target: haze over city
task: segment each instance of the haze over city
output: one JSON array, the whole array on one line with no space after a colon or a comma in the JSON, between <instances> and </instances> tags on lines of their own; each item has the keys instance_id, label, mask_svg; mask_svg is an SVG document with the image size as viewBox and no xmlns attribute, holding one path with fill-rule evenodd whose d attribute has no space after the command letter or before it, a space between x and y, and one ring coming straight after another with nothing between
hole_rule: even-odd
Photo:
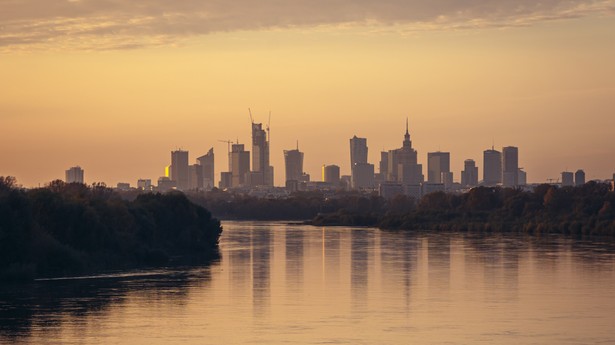
<instances>
[{"instance_id":1,"label":"haze over city","mask_svg":"<svg viewBox=\"0 0 615 345\"><path fill-rule=\"evenodd\" d=\"M615 1L477 2L432 3L387 1L337 2L247 3L222 4L197 1L177 3L154 2L142 7L138 2L104 3L89 1L24 1L0 3L0 112L3 134L0 138L0 176L12 175L28 187L63 178L65 169L76 164L86 169L86 182L129 182L162 176L171 150L179 148L191 151L190 161L215 147L217 176L227 168L226 144L218 140L238 140L250 147L251 133L247 107L251 107L256 122L266 123L271 110L271 164L276 168L275 185L284 185L284 150L295 148L298 139L307 173L319 177L322 164L339 164L343 174L350 174L348 139L355 135L368 139L369 163L378 164L380 151L400 147L407 116L419 163L426 167L427 152L451 151L451 167L457 181L465 159L472 158L482 167L482 151L491 147L519 146L519 163L528 173L528 182L544 182L566 170L584 169L588 180L610 178L615 170L615 147L612 140L615 91Z\"/></svg>"}]
</instances>

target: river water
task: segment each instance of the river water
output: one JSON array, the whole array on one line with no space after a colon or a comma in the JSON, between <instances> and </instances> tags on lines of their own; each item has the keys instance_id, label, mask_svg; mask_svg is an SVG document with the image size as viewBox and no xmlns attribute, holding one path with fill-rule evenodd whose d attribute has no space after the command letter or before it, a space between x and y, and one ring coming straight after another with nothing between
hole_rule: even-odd
<instances>
[{"instance_id":1,"label":"river water","mask_svg":"<svg viewBox=\"0 0 615 345\"><path fill-rule=\"evenodd\" d=\"M615 343L615 246L608 243L579 241L558 237L537 237L459 234L410 234L385 232L368 228L330 227L325 228L279 223L247 222L224 222L220 261L207 267L162 269L59 280L38 281L27 285L0 285L0 343L51 344L342 344L576 344Z\"/></svg>"}]
</instances>

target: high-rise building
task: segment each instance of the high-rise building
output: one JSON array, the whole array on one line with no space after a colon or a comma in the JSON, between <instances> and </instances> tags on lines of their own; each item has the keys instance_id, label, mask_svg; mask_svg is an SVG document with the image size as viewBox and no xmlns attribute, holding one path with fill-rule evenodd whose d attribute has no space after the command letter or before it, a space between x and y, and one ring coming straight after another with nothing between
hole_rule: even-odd
<instances>
[{"instance_id":1,"label":"high-rise building","mask_svg":"<svg viewBox=\"0 0 615 345\"><path fill-rule=\"evenodd\" d=\"M270 166L270 152L268 134L262 127L262 123L256 123L252 122L252 172L255 174L251 174L251 185L256 186L260 185L273 186L273 167Z\"/></svg>"},{"instance_id":2,"label":"high-rise building","mask_svg":"<svg viewBox=\"0 0 615 345\"><path fill-rule=\"evenodd\" d=\"M500 152L496 150L493 149L485 150L483 154L483 184L487 186L494 186L502 182L502 156Z\"/></svg>"},{"instance_id":3,"label":"high-rise building","mask_svg":"<svg viewBox=\"0 0 615 345\"><path fill-rule=\"evenodd\" d=\"M81 167L77 166L73 167L72 167L65 171L65 182L68 183L79 183L83 184L84 182L84 171Z\"/></svg>"},{"instance_id":4,"label":"high-rise building","mask_svg":"<svg viewBox=\"0 0 615 345\"><path fill-rule=\"evenodd\" d=\"M353 189L366 189L375 187L374 165L369 163L355 163L352 169L351 181L351 185Z\"/></svg>"},{"instance_id":5,"label":"high-rise building","mask_svg":"<svg viewBox=\"0 0 615 345\"><path fill-rule=\"evenodd\" d=\"M247 174L250 172L250 151L245 151L243 144L237 144L232 144L232 149L229 155L230 155L229 160L231 164L231 187L234 188L242 186L245 186Z\"/></svg>"},{"instance_id":6,"label":"high-rise building","mask_svg":"<svg viewBox=\"0 0 615 345\"><path fill-rule=\"evenodd\" d=\"M232 173L230 172L221 172L221 178L219 182L219 187L220 189L224 189L231 188L232 184Z\"/></svg>"},{"instance_id":7,"label":"high-rise building","mask_svg":"<svg viewBox=\"0 0 615 345\"><path fill-rule=\"evenodd\" d=\"M340 167L336 165L323 165L322 170L322 181L328 183L339 184L340 180Z\"/></svg>"},{"instance_id":8,"label":"high-rise building","mask_svg":"<svg viewBox=\"0 0 615 345\"><path fill-rule=\"evenodd\" d=\"M387 151L382 151L381 154L381 158L379 164L379 171L381 175L383 180L385 181L387 180L388 172L388 155L389 155Z\"/></svg>"},{"instance_id":9,"label":"high-rise building","mask_svg":"<svg viewBox=\"0 0 615 345\"><path fill-rule=\"evenodd\" d=\"M428 183L445 183L442 179L442 174L450 172L450 152L428 152Z\"/></svg>"},{"instance_id":10,"label":"high-rise building","mask_svg":"<svg viewBox=\"0 0 615 345\"><path fill-rule=\"evenodd\" d=\"M363 179L367 178L365 175L370 168L366 166L367 162L368 153L367 140L366 138L360 138L355 135L350 140L351 176L351 184L352 188L366 188L362 187L363 183L368 183ZM359 179L357 174L361 174L361 178ZM373 185L373 176L371 178Z\"/></svg>"},{"instance_id":11,"label":"high-rise building","mask_svg":"<svg viewBox=\"0 0 615 345\"><path fill-rule=\"evenodd\" d=\"M561 173L561 186L564 187L570 186L574 186L574 174L571 172L566 171Z\"/></svg>"},{"instance_id":12,"label":"high-rise building","mask_svg":"<svg viewBox=\"0 0 615 345\"><path fill-rule=\"evenodd\" d=\"M202 173L202 177L201 188L208 190L212 189L214 186L215 176L214 151L211 147L207 154L197 158L198 165L200 165Z\"/></svg>"},{"instance_id":13,"label":"high-rise building","mask_svg":"<svg viewBox=\"0 0 615 345\"><path fill-rule=\"evenodd\" d=\"M350 140L350 149L351 167L358 163L367 163L368 151L367 142L367 138L360 138L355 135Z\"/></svg>"},{"instance_id":14,"label":"high-rise building","mask_svg":"<svg viewBox=\"0 0 615 345\"><path fill-rule=\"evenodd\" d=\"M284 150L285 166L286 177L286 181L301 181L303 178L303 165L304 153L299 151L298 147L297 149L291 150Z\"/></svg>"},{"instance_id":15,"label":"high-rise building","mask_svg":"<svg viewBox=\"0 0 615 345\"><path fill-rule=\"evenodd\" d=\"M194 164L189 166L190 190L202 190L203 188L203 173L201 165L197 164Z\"/></svg>"},{"instance_id":16,"label":"high-rise building","mask_svg":"<svg viewBox=\"0 0 615 345\"><path fill-rule=\"evenodd\" d=\"M518 180L518 172L519 168L518 161L518 148L516 147L509 146L503 148L502 154L503 158L502 165L502 182L504 187L515 187L519 185Z\"/></svg>"},{"instance_id":17,"label":"high-rise building","mask_svg":"<svg viewBox=\"0 0 615 345\"><path fill-rule=\"evenodd\" d=\"M585 172L582 170L580 169L575 172L575 185L577 186L581 186L585 184Z\"/></svg>"},{"instance_id":18,"label":"high-rise building","mask_svg":"<svg viewBox=\"0 0 615 345\"><path fill-rule=\"evenodd\" d=\"M478 167L476 167L475 161L471 159L464 160L464 169L461 175L461 185L464 187L473 187L478 185Z\"/></svg>"},{"instance_id":19,"label":"high-rise building","mask_svg":"<svg viewBox=\"0 0 615 345\"><path fill-rule=\"evenodd\" d=\"M178 150L171 152L170 179L176 182L176 189L183 191L190 189L190 181L189 158L188 160L189 155L188 151Z\"/></svg>"},{"instance_id":20,"label":"high-rise building","mask_svg":"<svg viewBox=\"0 0 615 345\"><path fill-rule=\"evenodd\" d=\"M404 136L403 146L401 148L388 151L388 157L387 180L399 182L405 185L418 185L424 182L424 176L422 172L422 165L417 163L417 151L412 148L408 126L408 122L406 122L406 132Z\"/></svg>"}]
</instances>

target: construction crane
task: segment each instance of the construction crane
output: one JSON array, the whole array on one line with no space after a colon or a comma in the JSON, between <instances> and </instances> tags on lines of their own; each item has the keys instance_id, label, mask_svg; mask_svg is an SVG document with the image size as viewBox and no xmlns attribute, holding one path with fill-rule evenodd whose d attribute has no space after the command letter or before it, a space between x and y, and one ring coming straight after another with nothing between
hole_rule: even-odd
<instances>
[{"instance_id":1,"label":"construction crane","mask_svg":"<svg viewBox=\"0 0 615 345\"><path fill-rule=\"evenodd\" d=\"M217 140L220 142L227 143L227 150L229 154L231 151L231 144L234 142L231 140Z\"/></svg>"},{"instance_id":2,"label":"construction crane","mask_svg":"<svg viewBox=\"0 0 615 345\"><path fill-rule=\"evenodd\" d=\"M251 124L254 124L253 116L252 115L250 107L249 109L248 107L250 119L251 120Z\"/></svg>"},{"instance_id":3,"label":"construction crane","mask_svg":"<svg viewBox=\"0 0 615 345\"><path fill-rule=\"evenodd\" d=\"M231 140L217 140L220 142L227 143L228 147L227 149L228 153L227 152L228 160L229 171L231 171L231 144L234 142Z\"/></svg>"}]
</instances>

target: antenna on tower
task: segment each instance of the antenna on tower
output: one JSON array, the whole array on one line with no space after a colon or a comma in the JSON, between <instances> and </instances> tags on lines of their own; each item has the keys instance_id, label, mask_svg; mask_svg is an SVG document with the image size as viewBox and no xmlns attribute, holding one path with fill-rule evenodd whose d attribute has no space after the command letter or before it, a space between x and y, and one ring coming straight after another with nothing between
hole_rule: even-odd
<instances>
[{"instance_id":1,"label":"antenna on tower","mask_svg":"<svg viewBox=\"0 0 615 345\"><path fill-rule=\"evenodd\" d=\"M267 137L269 142L271 141L270 136L270 125L271 115L271 111L269 111L269 116L267 125L266 129L267 133Z\"/></svg>"},{"instance_id":2,"label":"antenna on tower","mask_svg":"<svg viewBox=\"0 0 615 345\"><path fill-rule=\"evenodd\" d=\"M408 117L406 119L406 134L410 133L409 132Z\"/></svg>"},{"instance_id":3,"label":"antenna on tower","mask_svg":"<svg viewBox=\"0 0 615 345\"><path fill-rule=\"evenodd\" d=\"M297 139L296 146L297 151L299 151L299 142Z\"/></svg>"}]
</instances>

